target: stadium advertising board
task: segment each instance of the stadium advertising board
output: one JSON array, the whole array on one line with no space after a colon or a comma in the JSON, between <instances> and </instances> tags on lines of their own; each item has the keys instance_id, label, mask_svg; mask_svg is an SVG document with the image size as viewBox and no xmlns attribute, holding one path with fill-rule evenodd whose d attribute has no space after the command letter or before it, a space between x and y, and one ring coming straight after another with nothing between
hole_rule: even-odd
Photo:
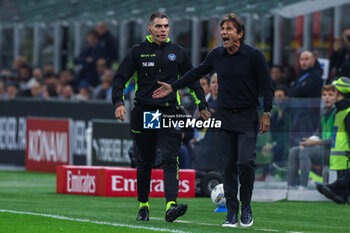
<instances>
[{"instance_id":1,"label":"stadium advertising board","mask_svg":"<svg viewBox=\"0 0 350 233\"><path fill-rule=\"evenodd\" d=\"M92 120L92 141L91 145L92 157L92 165L105 166L115 166L130 165L130 159L128 153L129 150L132 145L132 141L130 137L130 128L129 124L119 123L115 120Z\"/></svg>"},{"instance_id":2,"label":"stadium advertising board","mask_svg":"<svg viewBox=\"0 0 350 233\"><path fill-rule=\"evenodd\" d=\"M10 164L24 166L25 162L26 136L26 116L63 118L68 118L72 119L72 138L70 147L73 157L73 164L80 165L85 165L87 149L85 131L90 125L91 119L115 119L111 103L105 102L95 102L91 101L87 102L77 101L49 100L21 99L21 98L9 101L0 100L0 164Z\"/></svg>"},{"instance_id":3,"label":"stadium advertising board","mask_svg":"<svg viewBox=\"0 0 350 233\"><path fill-rule=\"evenodd\" d=\"M26 137L27 144L26 145L26 156L25 160L26 170L33 171L52 172L56 172L56 165L67 165L71 163L70 136L70 121L67 119L56 119L34 118L27 118Z\"/></svg>"},{"instance_id":4,"label":"stadium advertising board","mask_svg":"<svg viewBox=\"0 0 350 233\"><path fill-rule=\"evenodd\" d=\"M137 188L136 169L132 168L116 167L102 167L80 166L59 166L57 169L57 193L72 194L78 194L115 197L137 197ZM179 170L179 197L190 198L195 196L195 171L190 169L185 169L183 170ZM153 169L152 174L150 188L150 197L164 197L164 187L163 170L159 169Z\"/></svg>"},{"instance_id":5,"label":"stadium advertising board","mask_svg":"<svg viewBox=\"0 0 350 233\"><path fill-rule=\"evenodd\" d=\"M70 193L75 194L88 195L103 196L100 194L104 193L104 169L101 169L101 167L96 167L74 166L58 166L56 170L57 188L57 193L63 193L68 194Z\"/></svg>"}]
</instances>

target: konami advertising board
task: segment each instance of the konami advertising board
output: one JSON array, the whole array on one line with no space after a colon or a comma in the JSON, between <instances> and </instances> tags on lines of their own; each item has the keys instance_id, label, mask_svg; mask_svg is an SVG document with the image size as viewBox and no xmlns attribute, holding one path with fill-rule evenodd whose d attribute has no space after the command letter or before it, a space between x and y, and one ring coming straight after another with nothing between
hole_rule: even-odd
<instances>
[{"instance_id":1,"label":"konami advertising board","mask_svg":"<svg viewBox=\"0 0 350 233\"><path fill-rule=\"evenodd\" d=\"M33 171L52 172L56 172L56 166L61 165L69 165L71 162L70 139L70 121L67 119L34 118L33 118L27 118L26 141L27 141L26 146L25 160L26 170Z\"/></svg>"}]
</instances>

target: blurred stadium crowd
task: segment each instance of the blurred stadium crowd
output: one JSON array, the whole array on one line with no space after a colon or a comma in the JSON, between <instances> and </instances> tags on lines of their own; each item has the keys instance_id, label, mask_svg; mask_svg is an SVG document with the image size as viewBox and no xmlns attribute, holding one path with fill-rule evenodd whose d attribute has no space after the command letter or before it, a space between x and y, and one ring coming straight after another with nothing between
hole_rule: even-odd
<instances>
[{"instance_id":1,"label":"blurred stadium crowd","mask_svg":"<svg viewBox=\"0 0 350 233\"><path fill-rule=\"evenodd\" d=\"M12 99L20 97L29 97L43 99L55 98L60 99L82 100L97 99L111 101L111 86L115 70L111 69L112 62L116 60L115 40L108 30L107 26L102 23L96 26L96 28L89 31L86 36L86 44L82 49L78 57L74 58L74 69L65 69L55 72L54 68L52 64L47 64L42 67L32 67L26 62L26 58L22 56L15 58L12 67L1 67L0 74L0 99ZM131 83L125 94L128 98L133 88L135 83Z\"/></svg>"},{"instance_id":2,"label":"blurred stadium crowd","mask_svg":"<svg viewBox=\"0 0 350 233\"><path fill-rule=\"evenodd\" d=\"M71 99L85 100L92 99L100 99L111 100L111 83L117 67L118 52L115 39L108 29L107 24L101 23L94 28L87 32L85 45L80 52L79 56L74 58L74 68L55 71L52 64L47 64L42 67L32 67L26 62L26 58L22 55L14 59L12 67L0 67L0 99L12 99L20 97ZM299 59L299 71L287 64L283 65L272 65L270 69L274 87L283 90L284 94L293 97L307 98L312 97L320 97L320 92L322 85L322 69L314 54L308 53L304 53ZM344 28L342 42L343 46L335 50L330 56L330 69L329 76L325 83L330 83L334 78L342 76L350 76L349 52L350 42L350 28ZM131 98L135 86L133 80L125 91L126 98ZM310 73L311 78L305 79L306 82L301 82L299 78L307 73ZM210 83L210 76L206 77Z\"/></svg>"}]
</instances>

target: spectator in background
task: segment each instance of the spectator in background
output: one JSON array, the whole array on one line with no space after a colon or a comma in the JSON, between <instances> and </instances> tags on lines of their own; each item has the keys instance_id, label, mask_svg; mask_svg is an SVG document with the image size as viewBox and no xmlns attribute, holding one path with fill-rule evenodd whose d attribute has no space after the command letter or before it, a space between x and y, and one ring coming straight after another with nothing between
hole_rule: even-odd
<instances>
[{"instance_id":1,"label":"spectator in background","mask_svg":"<svg viewBox=\"0 0 350 233\"><path fill-rule=\"evenodd\" d=\"M30 87L31 89L30 81L32 77L32 72L31 68L27 65L22 65L19 69L19 96L23 96L26 97L30 96Z\"/></svg>"},{"instance_id":2,"label":"spectator in background","mask_svg":"<svg viewBox=\"0 0 350 233\"><path fill-rule=\"evenodd\" d=\"M16 57L14 61L13 66L12 72L16 74L15 75L19 76L20 68L24 65L26 65L26 58L23 56L19 56L17 57Z\"/></svg>"},{"instance_id":3,"label":"spectator in background","mask_svg":"<svg viewBox=\"0 0 350 233\"><path fill-rule=\"evenodd\" d=\"M28 82L27 85L31 90L32 85L37 82L41 84L42 82L43 84L43 76L42 72L40 68L35 68L32 72L32 76Z\"/></svg>"},{"instance_id":4,"label":"spectator in background","mask_svg":"<svg viewBox=\"0 0 350 233\"><path fill-rule=\"evenodd\" d=\"M298 146L302 139L310 137L315 132L320 115L319 112L319 98L321 95L321 89L323 85L322 73L323 71L319 63L310 51L303 51L300 56L299 61L301 69L297 79L293 82L289 88L288 95L292 98L290 101L292 107L290 113L291 126L290 129L290 146Z\"/></svg>"},{"instance_id":5,"label":"spectator in background","mask_svg":"<svg viewBox=\"0 0 350 233\"><path fill-rule=\"evenodd\" d=\"M350 27L346 27L343 31L342 38L337 41L336 42L336 46L335 51L331 54L330 61L330 69L334 75L335 79L341 76L347 76L343 74L341 74L341 68L346 62L350 62ZM328 80L326 81L329 83L334 79L330 76ZM339 47L341 46L341 39L343 42L343 47Z\"/></svg>"},{"instance_id":6,"label":"spectator in background","mask_svg":"<svg viewBox=\"0 0 350 233\"><path fill-rule=\"evenodd\" d=\"M11 100L16 98L18 93L18 89L16 85L14 84L16 83L11 82L7 84L6 89L6 93L4 97L4 99L6 99Z\"/></svg>"},{"instance_id":7,"label":"spectator in background","mask_svg":"<svg viewBox=\"0 0 350 233\"><path fill-rule=\"evenodd\" d=\"M205 96L205 98L208 104L208 109L213 113L215 112L216 108L216 100L218 89L217 83L217 75L215 72L213 75L209 76L205 76L200 79L200 83L202 88L203 88ZM203 130L198 131L204 133L202 136L199 132L198 136L196 133L195 140L199 139L198 140L198 141L202 139L203 138L206 131L206 130L201 129ZM196 119L200 118L200 114L198 109L197 108L193 116ZM212 79L214 77L216 77L216 78ZM183 98L183 97L184 96L180 97ZM199 136L199 138L196 137Z\"/></svg>"},{"instance_id":8,"label":"spectator in background","mask_svg":"<svg viewBox=\"0 0 350 233\"><path fill-rule=\"evenodd\" d=\"M84 100L88 100L91 99L91 93L89 88L87 87L80 87L79 90L78 96L79 96L83 97L80 99Z\"/></svg>"},{"instance_id":9,"label":"spectator in background","mask_svg":"<svg viewBox=\"0 0 350 233\"><path fill-rule=\"evenodd\" d=\"M74 92L72 86L68 84L66 84L63 88L62 95L62 99L72 99L74 95Z\"/></svg>"},{"instance_id":10,"label":"spectator in background","mask_svg":"<svg viewBox=\"0 0 350 233\"><path fill-rule=\"evenodd\" d=\"M106 70L108 70L108 68L107 63L105 58L99 58L97 61L96 65L96 69L99 77L99 80L102 80L102 78Z\"/></svg>"},{"instance_id":11,"label":"spectator in background","mask_svg":"<svg viewBox=\"0 0 350 233\"><path fill-rule=\"evenodd\" d=\"M91 98L91 93L88 85L87 84L82 82L78 88L78 94L73 96L72 99L77 100L87 101L87 100Z\"/></svg>"},{"instance_id":12,"label":"spectator in background","mask_svg":"<svg viewBox=\"0 0 350 233\"><path fill-rule=\"evenodd\" d=\"M274 93L273 106L271 113L271 120L270 134L268 133L264 135L259 135L257 143L258 152L257 156L259 159L258 168L262 168L262 174L256 177L256 180L260 180L281 179L281 172L285 173L287 165L288 158L289 138L289 111L287 89L283 85L275 87ZM269 160L272 158L271 163Z\"/></svg>"},{"instance_id":13,"label":"spectator in background","mask_svg":"<svg viewBox=\"0 0 350 233\"><path fill-rule=\"evenodd\" d=\"M101 86L102 87L100 91L97 95L97 99L101 99L111 101L112 99L112 82L113 78L111 76L107 75L105 75L104 77L103 75Z\"/></svg>"},{"instance_id":14,"label":"spectator in background","mask_svg":"<svg viewBox=\"0 0 350 233\"><path fill-rule=\"evenodd\" d=\"M218 80L217 73L214 73L210 78L210 83L209 87L210 91L210 96L208 100L208 108L212 113L216 113L215 112L217 108L217 104L218 86Z\"/></svg>"},{"instance_id":15,"label":"spectator in background","mask_svg":"<svg viewBox=\"0 0 350 233\"><path fill-rule=\"evenodd\" d=\"M288 65L283 67L283 79L287 87L289 87L291 83L295 80L295 74L294 69L290 66Z\"/></svg>"},{"instance_id":16,"label":"spectator in background","mask_svg":"<svg viewBox=\"0 0 350 233\"><path fill-rule=\"evenodd\" d=\"M283 77L283 67L278 65L273 65L270 70L271 80L272 78L272 82L274 89L277 86L287 86L286 82Z\"/></svg>"},{"instance_id":17,"label":"spectator in background","mask_svg":"<svg viewBox=\"0 0 350 233\"><path fill-rule=\"evenodd\" d=\"M288 93L290 97L302 97L306 98L319 97L321 96L321 89L323 85L322 75L323 71L319 63L313 54L309 51L305 51L301 53L299 60L301 69L300 73L297 79L291 85L289 89L289 93Z\"/></svg>"},{"instance_id":18,"label":"spectator in background","mask_svg":"<svg viewBox=\"0 0 350 233\"><path fill-rule=\"evenodd\" d=\"M210 95L209 80L207 76L205 76L200 79L200 83L204 91L205 96L207 103L208 101L210 97Z\"/></svg>"},{"instance_id":19,"label":"spectator in background","mask_svg":"<svg viewBox=\"0 0 350 233\"><path fill-rule=\"evenodd\" d=\"M58 83L58 81L55 75L55 74L49 72L49 73L44 74L44 81L43 85L45 85L48 93L49 97L57 97L57 93L56 90Z\"/></svg>"},{"instance_id":20,"label":"spectator in background","mask_svg":"<svg viewBox=\"0 0 350 233\"><path fill-rule=\"evenodd\" d=\"M36 98L43 98L42 93L42 88L40 83L36 81L32 84L30 92L31 93L31 97Z\"/></svg>"},{"instance_id":21,"label":"spectator in background","mask_svg":"<svg viewBox=\"0 0 350 233\"><path fill-rule=\"evenodd\" d=\"M330 85L325 85L322 89L322 101L324 104L325 112L322 116L319 124L317 129L312 137L308 138L303 138L299 145L290 149L289 155L288 178L288 186L295 187L299 185L299 189L306 189L308 182L309 174L311 170L313 164L321 166L325 164L329 164L329 155L332 142L332 138L333 128L335 113L335 109L334 105L336 101L336 91L334 86ZM298 171L300 168L300 178L298 183Z\"/></svg>"},{"instance_id":22,"label":"spectator in background","mask_svg":"<svg viewBox=\"0 0 350 233\"><path fill-rule=\"evenodd\" d=\"M43 83L44 79L43 81L43 73L41 69L40 68L36 68L34 69L33 69L31 82L36 81L40 83Z\"/></svg>"},{"instance_id":23,"label":"spectator in background","mask_svg":"<svg viewBox=\"0 0 350 233\"><path fill-rule=\"evenodd\" d=\"M82 50L79 56L73 60L76 65L82 65L80 71L76 81L78 87L80 82L84 81L90 86L96 87L100 82L98 74L96 70L96 63L99 58L105 58L105 47L99 42L98 33L94 30L90 30L87 35L87 44Z\"/></svg>"},{"instance_id":24,"label":"spectator in background","mask_svg":"<svg viewBox=\"0 0 350 233\"><path fill-rule=\"evenodd\" d=\"M3 99L5 95L5 86L3 82L1 80L0 83L0 99Z\"/></svg>"},{"instance_id":25,"label":"spectator in background","mask_svg":"<svg viewBox=\"0 0 350 233\"><path fill-rule=\"evenodd\" d=\"M99 95L104 92L102 85L102 83L101 84L100 84L95 88L94 89L92 92L92 98L95 99L102 99L100 98L105 99ZM113 80L114 75L114 71L108 69L104 71L104 73L103 77L108 77ZM126 97L124 93L124 97L127 98L127 95ZM102 77L101 82L102 82L102 78L103 79Z\"/></svg>"},{"instance_id":26,"label":"spectator in background","mask_svg":"<svg viewBox=\"0 0 350 233\"><path fill-rule=\"evenodd\" d=\"M281 169L286 167L287 156L288 154L287 149L289 146L289 115L288 100L287 89L283 86L276 86L274 93L274 106L272 111L271 122L271 135L274 143L266 147L268 148L263 148L263 150L272 150L273 154L272 169Z\"/></svg>"},{"instance_id":27,"label":"spectator in background","mask_svg":"<svg viewBox=\"0 0 350 233\"><path fill-rule=\"evenodd\" d=\"M106 75L113 78L115 74L115 72L113 70L109 69L105 71L104 75Z\"/></svg>"},{"instance_id":28,"label":"spectator in background","mask_svg":"<svg viewBox=\"0 0 350 233\"><path fill-rule=\"evenodd\" d=\"M104 23L97 24L96 29L96 30L98 34L99 40L104 47L106 51L105 57L107 66L110 67L113 61L116 60L117 60L117 52L115 44L115 40L112 35L108 29L107 25L105 23Z\"/></svg>"},{"instance_id":29,"label":"spectator in background","mask_svg":"<svg viewBox=\"0 0 350 233\"><path fill-rule=\"evenodd\" d=\"M73 85L74 81L74 75L72 71L70 70L62 70L59 75L59 82L63 85L64 85L68 84Z\"/></svg>"},{"instance_id":30,"label":"spectator in background","mask_svg":"<svg viewBox=\"0 0 350 233\"><path fill-rule=\"evenodd\" d=\"M42 96L44 99L48 99L52 97L57 97L56 88L55 90L53 86L48 86L45 84L42 85L42 91L41 89L42 95Z\"/></svg>"},{"instance_id":31,"label":"spectator in background","mask_svg":"<svg viewBox=\"0 0 350 233\"><path fill-rule=\"evenodd\" d=\"M63 89L65 85L70 85L66 83L67 84L63 84L63 83L59 81L59 83L58 81L55 89L56 93L56 94L58 98L62 98L63 93Z\"/></svg>"},{"instance_id":32,"label":"spectator in background","mask_svg":"<svg viewBox=\"0 0 350 233\"><path fill-rule=\"evenodd\" d=\"M46 64L45 66L44 64L43 70L43 74L44 76L48 74L54 75L56 74L54 68L52 64Z\"/></svg>"},{"instance_id":33,"label":"spectator in background","mask_svg":"<svg viewBox=\"0 0 350 233\"><path fill-rule=\"evenodd\" d=\"M12 74L11 70L7 69L2 69L0 72L0 80L6 81L7 80L11 78L12 75L13 77L13 72Z\"/></svg>"}]
</instances>

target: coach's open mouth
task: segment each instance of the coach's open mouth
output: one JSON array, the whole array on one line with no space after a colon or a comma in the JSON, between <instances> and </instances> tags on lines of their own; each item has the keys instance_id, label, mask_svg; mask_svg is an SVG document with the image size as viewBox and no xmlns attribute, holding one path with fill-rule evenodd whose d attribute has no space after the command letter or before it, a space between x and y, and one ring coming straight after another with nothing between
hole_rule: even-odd
<instances>
[{"instance_id":1,"label":"coach's open mouth","mask_svg":"<svg viewBox=\"0 0 350 233\"><path fill-rule=\"evenodd\" d=\"M222 37L222 40L224 43L229 41L230 40L229 37L225 36L226 37Z\"/></svg>"}]
</instances>

